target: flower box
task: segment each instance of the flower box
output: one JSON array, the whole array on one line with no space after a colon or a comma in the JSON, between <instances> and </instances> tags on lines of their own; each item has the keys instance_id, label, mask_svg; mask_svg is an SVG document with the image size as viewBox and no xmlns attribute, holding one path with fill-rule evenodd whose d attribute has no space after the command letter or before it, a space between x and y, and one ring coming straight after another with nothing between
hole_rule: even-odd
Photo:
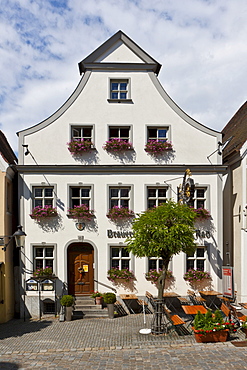
<instances>
[{"instance_id":1,"label":"flower box","mask_svg":"<svg viewBox=\"0 0 247 370\"><path fill-rule=\"evenodd\" d=\"M49 278L53 276L53 272L51 267L46 267L44 268L39 268L34 271L33 275L34 279L35 277L39 277L39 278L41 277L45 279L45 278Z\"/></svg>"},{"instance_id":2,"label":"flower box","mask_svg":"<svg viewBox=\"0 0 247 370\"><path fill-rule=\"evenodd\" d=\"M107 215L107 216L110 220L114 222L121 221L125 221L134 217L135 216L134 212L126 207L113 206L109 211Z\"/></svg>"},{"instance_id":3,"label":"flower box","mask_svg":"<svg viewBox=\"0 0 247 370\"><path fill-rule=\"evenodd\" d=\"M68 147L68 149L72 155L82 155L80 154L91 152L93 145L91 141L92 140L80 139L74 139L67 143Z\"/></svg>"},{"instance_id":4,"label":"flower box","mask_svg":"<svg viewBox=\"0 0 247 370\"><path fill-rule=\"evenodd\" d=\"M144 150L148 153L154 155L159 155L164 153L173 149L172 146L171 142L166 141L152 140L148 140L148 142L147 142Z\"/></svg>"},{"instance_id":5,"label":"flower box","mask_svg":"<svg viewBox=\"0 0 247 370\"><path fill-rule=\"evenodd\" d=\"M196 214L196 220L200 221L207 220L211 218L210 212L206 209L202 208L194 209L193 207L193 210Z\"/></svg>"},{"instance_id":6,"label":"flower box","mask_svg":"<svg viewBox=\"0 0 247 370\"><path fill-rule=\"evenodd\" d=\"M69 208L68 211L68 216L69 218L78 219L85 221L91 221L94 217L94 212L93 210L89 210L88 206L84 204L82 204L78 206L74 206L73 208Z\"/></svg>"},{"instance_id":7,"label":"flower box","mask_svg":"<svg viewBox=\"0 0 247 370\"><path fill-rule=\"evenodd\" d=\"M217 331L211 331L207 333L203 334L197 333L197 329L196 331L193 327L192 330L193 328L195 338L197 343L217 342L226 342L227 339L229 334L229 329L224 329Z\"/></svg>"},{"instance_id":8,"label":"flower box","mask_svg":"<svg viewBox=\"0 0 247 370\"><path fill-rule=\"evenodd\" d=\"M118 153L125 152L133 149L132 143L126 141L122 139L114 138L115 139L111 139L104 144L103 149L107 151L107 152Z\"/></svg>"},{"instance_id":9,"label":"flower box","mask_svg":"<svg viewBox=\"0 0 247 370\"><path fill-rule=\"evenodd\" d=\"M39 221L43 219L45 219L58 216L58 214L56 208L47 205L43 207L39 206L38 206L33 209L31 215L30 213L30 217Z\"/></svg>"},{"instance_id":10,"label":"flower box","mask_svg":"<svg viewBox=\"0 0 247 370\"><path fill-rule=\"evenodd\" d=\"M200 270L190 269L184 275L184 280L189 282L190 283L200 282L206 279L211 279L210 273L205 271Z\"/></svg>"},{"instance_id":11,"label":"flower box","mask_svg":"<svg viewBox=\"0 0 247 370\"><path fill-rule=\"evenodd\" d=\"M136 280L134 273L128 269L127 268L125 269L111 268L113 269L108 270L107 275L108 280L109 280L113 282L124 283Z\"/></svg>"},{"instance_id":12,"label":"flower box","mask_svg":"<svg viewBox=\"0 0 247 370\"><path fill-rule=\"evenodd\" d=\"M146 273L145 276L146 280L151 282L153 284L157 284L158 280L162 273L162 271L160 268L159 271L155 270L151 270ZM173 278L172 272L173 271L167 270L166 276L166 280L169 280Z\"/></svg>"}]
</instances>

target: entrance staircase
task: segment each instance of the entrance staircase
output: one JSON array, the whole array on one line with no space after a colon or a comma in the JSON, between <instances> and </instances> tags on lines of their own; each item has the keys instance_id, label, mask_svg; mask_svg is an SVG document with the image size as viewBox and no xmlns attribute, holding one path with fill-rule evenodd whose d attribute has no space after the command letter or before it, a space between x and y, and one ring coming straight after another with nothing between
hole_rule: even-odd
<instances>
[{"instance_id":1,"label":"entrance staircase","mask_svg":"<svg viewBox=\"0 0 247 370\"><path fill-rule=\"evenodd\" d=\"M95 300L89 296L75 296L75 301L73 315L73 320L77 319L88 318L107 318L108 316L108 312L107 308L102 306L103 305L95 305Z\"/></svg>"}]
</instances>

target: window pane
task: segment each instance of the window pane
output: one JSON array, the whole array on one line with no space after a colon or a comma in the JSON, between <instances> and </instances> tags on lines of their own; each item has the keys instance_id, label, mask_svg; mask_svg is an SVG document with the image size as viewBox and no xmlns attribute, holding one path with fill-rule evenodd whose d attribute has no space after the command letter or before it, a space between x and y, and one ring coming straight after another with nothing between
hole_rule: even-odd
<instances>
[{"instance_id":1,"label":"window pane","mask_svg":"<svg viewBox=\"0 0 247 370\"><path fill-rule=\"evenodd\" d=\"M118 99L118 93L112 93L111 95L111 99Z\"/></svg>"},{"instance_id":2,"label":"window pane","mask_svg":"<svg viewBox=\"0 0 247 370\"><path fill-rule=\"evenodd\" d=\"M165 198L164 200L159 200L158 202L158 206L162 205L162 204L166 203L166 202Z\"/></svg>"},{"instance_id":3,"label":"window pane","mask_svg":"<svg viewBox=\"0 0 247 370\"><path fill-rule=\"evenodd\" d=\"M205 249L203 248L197 248L196 253L198 258L199 257L204 257L204 255Z\"/></svg>"},{"instance_id":4,"label":"window pane","mask_svg":"<svg viewBox=\"0 0 247 370\"><path fill-rule=\"evenodd\" d=\"M129 253L126 248L122 248L122 257L129 257Z\"/></svg>"},{"instance_id":5,"label":"window pane","mask_svg":"<svg viewBox=\"0 0 247 370\"><path fill-rule=\"evenodd\" d=\"M149 128L148 131L148 138L157 138L157 129L153 129Z\"/></svg>"},{"instance_id":6,"label":"window pane","mask_svg":"<svg viewBox=\"0 0 247 370\"><path fill-rule=\"evenodd\" d=\"M120 99L126 99L127 98L127 94L122 92L120 94Z\"/></svg>"},{"instance_id":7,"label":"window pane","mask_svg":"<svg viewBox=\"0 0 247 370\"><path fill-rule=\"evenodd\" d=\"M187 272L189 269L193 269L194 267L194 260L187 260Z\"/></svg>"},{"instance_id":8,"label":"window pane","mask_svg":"<svg viewBox=\"0 0 247 370\"><path fill-rule=\"evenodd\" d=\"M204 270L204 260L198 260L196 261L197 269L205 271Z\"/></svg>"},{"instance_id":9,"label":"window pane","mask_svg":"<svg viewBox=\"0 0 247 370\"><path fill-rule=\"evenodd\" d=\"M122 199L120 200L120 204L123 208L124 207L128 208L129 204L129 201L127 200Z\"/></svg>"},{"instance_id":10,"label":"window pane","mask_svg":"<svg viewBox=\"0 0 247 370\"><path fill-rule=\"evenodd\" d=\"M35 248L36 253L35 254L36 257L43 257L43 248Z\"/></svg>"},{"instance_id":11,"label":"window pane","mask_svg":"<svg viewBox=\"0 0 247 370\"><path fill-rule=\"evenodd\" d=\"M111 267L114 268L119 268L119 260L113 259L111 262Z\"/></svg>"},{"instance_id":12,"label":"window pane","mask_svg":"<svg viewBox=\"0 0 247 370\"><path fill-rule=\"evenodd\" d=\"M111 90L118 90L118 83L114 82L112 82L111 85Z\"/></svg>"},{"instance_id":13,"label":"window pane","mask_svg":"<svg viewBox=\"0 0 247 370\"><path fill-rule=\"evenodd\" d=\"M79 197L80 195L80 188L71 188L71 191L72 197Z\"/></svg>"},{"instance_id":14,"label":"window pane","mask_svg":"<svg viewBox=\"0 0 247 370\"><path fill-rule=\"evenodd\" d=\"M43 268L43 261L41 258L40 260L36 260L35 263L35 267L34 265L35 269L42 268Z\"/></svg>"},{"instance_id":15,"label":"window pane","mask_svg":"<svg viewBox=\"0 0 247 370\"><path fill-rule=\"evenodd\" d=\"M119 204L117 199L113 200L115 199L111 199L110 202L110 208L113 208L114 206L118 206Z\"/></svg>"},{"instance_id":16,"label":"window pane","mask_svg":"<svg viewBox=\"0 0 247 370\"><path fill-rule=\"evenodd\" d=\"M80 138L81 136L81 129L79 128L73 128L72 131L72 137L75 138Z\"/></svg>"},{"instance_id":17,"label":"window pane","mask_svg":"<svg viewBox=\"0 0 247 370\"><path fill-rule=\"evenodd\" d=\"M83 137L86 137L91 138L91 134L92 130L89 126L88 128L83 128Z\"/></svg>"},{"instance_id":18,"label":"window pane","mask_svg":"<svg viewBox=\"0 0 247 370\"><path fill-rule=\"evenodd\" d=\"M45 260L45 266L43 267L51 267L53 271L53 260Z\"/></svg>"},{"instance_id":19,"label":"window pane","mask_svg":"<svg viewBox=\"0 0 247 370\"><path fill-rule=\"evenodd\" d=\"M34 203L34 207L41 206L42 208L43 204L43 203L41 199L40 200L36 199L35 199Z\"/></svg>"},{"instance_id":20,"label":"window pane","mask_svg":"<svg viewBox=\"0 0 247 370\"><path fill-rule=\"evenodd\" d=\"M156 189L148 189L148 197L156 197Z\"/></svg>"},{"instance_id":21,"label":"window pane","mask_svg":"<svg viewBox=\"0 0 247 370\"><path fill-rule=\"evenodd\" d=\"M120 137L128 138L129 136L129 129L127 128L120 128Z\"/></svg>"},{"instance_id":22,"label":"window pane","mask_svg":"<svg viewBox=\"0 0 247 370\"><path fill-rule=\"evenodd\" d=\"M53 248L45 248L45 257L53 257Z\"/></svg>"},{"instance_id":23,"label":"window pane","mask_svg":"<svg viewBox=\"0 0 247 370\"><path fill-rule=\"evenodd\" d=\"M44 205L53 206L53 200L51 199L45 199L44 204Z\"/></svg>"},{"instance_id":24,"label":"window pane","mask_svg":"<svg viewBox=\"0 0 247 370\"><path fill-rule=\"evenodd\" d=\"M204 198L205 196L205 190L203 189L197 189L197 197Z\"/></svg>"},{"instance_id":25,"label":"window pane","mask_svg":"<svg viewBox=\"0 0 247 370\"><path fill-rule=\"evenodd\" d=\"M112 257L119 257L119 248L111 248L111 253Z\"/></svg>"},{"instance_id":26,"label":"window pane","mask_svg":"<svg viewBox=\"0 0 247 370\"><path fill-rule=\"evenodd\" d=\"M118 138L119 136L119 129L117 128L110 128L110 138Z\"/></svg>"},{"instance_id":27,"label":"window pane","mask_svg":"<svg viewBox=\"0 0 247 370\"><path fill-rule=\"evenodd\" d=\"M156 270L157 266L156 265L156 260L154 259L149 259L148 264L148 270Z\"/></svg>"},{"instance_id":28,"label":"window pane","mask_svg":"<svg viewBox=\"0 0 247 370\"><path fill-rule=\"evenodd\" d=\"M90 208L90 200L88 199L82 199L80 202L80 204L84 204L85 205L89 208Z\"/></svg>"},{"instance_id":29,"label":"window pane","mask_svg":"<svg viewBox=\"0 0 247 370\"><path fill-rule=\"evenodd\" d=\"M158 197L166 197L166 189L158 189Z\"/></svg>"},{"instance_id":30,"label":"window pane","mask_svg":"<svg viewBox=\"0 0 247 370\"><path fill-rule=\"evenodd\" d=\"M71 202L72 209L74 206L79 206L81 202L80 203L80 199L72 199Z\"/></svg>"},{"instance_id":31,"label":"window pane","mask_svg":"<svg viewBox=\"0 0 247 370\"><path fill-rule=\"evenodd\" d=\"M127 90L127 83L125 83L121 82L120 85L120 90Z\"/></svg>"},{"instance_id":32,"label":"window pane","mask_svg":"<svg viewBox=\"0 0 247 370\"><path fill-rule=\"evenodd\" d=\"M196 203L196 208L204 208L205 206L205 201L203 200L197 200Z\"/></svg>"},{"instance_id":33,"label":"window pane","mask_svg":"<svg viewBox=\"0 0 247 370\"><path fill-rule=\"evenodd\" d=\"M156 206L156 200L148 200L148 208L152 208Z\"/></svg>"},{"instance_id":34,"label":"window pane","mask_svg":"<svg viewBox=\"0 0 247 370\"><path fill-rule=\"evenodd\" d=\"M129 270L129 260L121 260L121 266L122 264L121 268L124 269L128 268Z\"/></svg>"},{"instance_id":35,"label":"window pane","mask_svg":"<svg viewBox=\"0 0 247 370\"><path fill-rule=\"evenodd\" d=\"M53 189L51 188L46 188L44 189L45 191L45 197L52 197L53 195Z\"/></svg>"},{"instance_id":36,"label":"window pane","mask_svg":"<svg viewBox=\"0 0 247 370\"><path fill-rule=\"evenodd\" d=\"M82 188L81 191L81 197L89 197L90 193L90 189Z\"/></svg>"},{"instance_id":37,"label":"window pane","mask_svg":"<svg viewBox=\"0 0 247 370\"><path fill-rule=\"evenodd\" d=\"M123 197L128 197L129 195L129 189L120 189L120 196Z\"/></svg>"},{"instance_id":38,"label":"window pane","mask_svg":"<svg viewBox=\"0 0 247 370\"><path fill-rule=\"evenodd\" d=\"M116 189L111 188L113 189L110 189L110 196L113 197L118 197L119 191L120 190L115 188Z\"/></svg>"},{"instance_id":39,"label":"window pane","mask_svg":"<svg viewBox=\"0 0 247 370\"><path fill-rule=\"evenodd\" d=\"M158 138L166 138L167 132L167 130L163 129L159 129L158 132Z\"/></svg>"},{"instance_id":40,"label":"window pane","mask_svg":"<svg viewBox=\"0 0 247 370\"><path fill-rule=\"evenodd\" d=\"M42 197L43 191L43 189L39 188L35 188L34 191L34 196L37 197Z\"/></svg>"}]
</instances>

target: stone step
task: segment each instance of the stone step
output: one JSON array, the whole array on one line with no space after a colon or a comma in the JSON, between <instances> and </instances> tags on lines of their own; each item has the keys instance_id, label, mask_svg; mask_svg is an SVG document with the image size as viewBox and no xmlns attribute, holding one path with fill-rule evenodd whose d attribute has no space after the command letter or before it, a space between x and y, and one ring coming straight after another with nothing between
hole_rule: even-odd
<instances>
[{"instance_id":1,"label":"stone step","mask_svg":"<svg viewBox=\"0 0 247 370\"><path fill-rule=\"evenodd\" d=\"M74 305L75 310L81 310L85 309L90 310L100 310L102 309L102 305L89 305L81 304L77 305L78 304Z\"/></svg>"}]
</instances>

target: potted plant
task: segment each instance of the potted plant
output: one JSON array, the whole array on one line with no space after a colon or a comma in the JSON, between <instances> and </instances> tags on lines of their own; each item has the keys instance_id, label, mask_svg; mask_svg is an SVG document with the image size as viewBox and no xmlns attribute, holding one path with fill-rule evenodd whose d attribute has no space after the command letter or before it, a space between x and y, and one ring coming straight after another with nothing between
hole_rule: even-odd
<instances>
[{"instance_id":1,"label":"potted plant","mask_svg":"<svg viewBox=\"0 0 247 370\"><path fill-rule=\"evenodd\" d=\"M199 343L214 342L224 342L228 339L229 331L236 331L234 323L230 322L224 322L223 318L219 310L216 310L213 315L209 309L205 315L201 314L199 311L195 317L192 329L193 329L196 341Z\"/></svg>"},{"instance_id":2,"label":"potted plant","mask_svg":"<svg viewBox=\"0 0 247 370\"><path fill-rule=\"evenodd\" d=\"M198 209L193 208L194 213L195 211L196 216L196 220L200 221L207 220L211 218L210 212L207 209L203 208L196 208Z\"/></svg>"},{"instance_id":3,"label":"potted plant","mask_svg":"<svg viewBox=\"0 0 247 370\"><path fill-rule=\"evenodd\" d=\"M245 321L241 323L241 327L242 331L246 334L245 335L247 339L247 316L245 320Z\"/></svg>"},{"instance_id":4,"label":"potted plant","mask_svg":"<svg viewBox=\"0 0 247 370\"><path fill-rule=\"evenodd\" d=\"M87 205L83 204L82 204L78 206L75 205L74 207L68 209L68 216L69 218L78 219L85 221L89 221L88 222L92 220L94 216L94 210L89 210L89 208Z\"/></svg>"},{"instance_id":5,"label":"potted plant","mask_svg":"<svg viewBox=\"0 0 247 370\"><path fill-rule=\"evenodd\" d=\"M168 151L172 150L172 143L167 141L162 141L151 139L146 143L146 145L144 149L146 152L152 155L158 155L163 154Z\"/></svg>"},{"instance_id":6,"label":"potted plant","mask_svg":"<svg viewBox=\"0 0 247 370\"><path fill-rule=\"evenodd\" d=\"M103 298L104 302L107 304L108 311L108 315L110 319L113 319L114 317L114 304L116 301L116 295L114 293L108 292L103 294Z\"/></svg>"},{"instance_id":7,"label":"potted plant","mask_svg":"<svg viewBox=\"0 0 247 370\"><path fill-rule=\"evenodd\" d=\"M136 280L134 273L127 268L126 269L112 268L108 270L107 275L108 280L109 280L116 283L117 282L121 281L121 280L125 282L130 282L134 280Z\"/></svg>"},{"instance_id":8,"label":"potted plant","mask_svg":"<svg viewBox=\"0 0 247 370\"><path fill-rule=\"evenodd\" d=\"M125 152L133 149L132 143L129 142L119 138L113 138L109 140L104 144L103 149L107 151L107 152L118 153Z\"/></svg>"},{"instance_id":9,"label":"potted plant","mask_svg":"<svg viewBox=\"0 0 247 370\"><path fill-rule=\"evenodd\" d=\"M153 284L157 284L158 280L162 273L162 271L160 268L158 271L154 269L155 270L149 270L145 275L146 280L150 281ZM168 270L167 269L166 276L166 280L169 280L173 278L172 271Z\"/></svg>"},{"instance_id":10,"label":"potted plant","mask_svg":"<svg viewBox=\"0 0 247 370\"><path fill-rule=\"evenodd\" d=\"M53 217L56 217L58 214L56 208L53 207L49 205L45 205L44 207L40 206L38 206L32 209L32 211L30 215L30 217L39 221L45 219Z\"/></svg>"},{"instance_id":11,"label":"potted plant","mask_svg":"<svg viewBox=\"0 0 247 370\"><path fill-rule=\"evenodd\" d=\"M53 275L52 267L45 266L47 267L43 268L38 268L34 271L33 276L36 277L52 277Z\"/></svg>"},{"instance_id":12,"label":"potted plant","mask_svg":"<svg viewBox=\"0 0 247 370\"><path fill-rule=\"evenodd\" d=\"M97 291L95 292L90 296L95 299L95 304L98 305L102 305L103 303L103 294Z\"/></svg>"},{"instance_id":13,"label":"potted plant","mask_svg":"<svg viewBox=\"0 0 247 370\"><path fill-rule=\"evenodd\" d=\"M200 282L206 279L211 279L210 273L208 272L197 269L189 269L184 275L184 280L189 282L192 283Z\"/></svg>"},{"instance_id":14,"label":"potted plant","mask_svg":"<svg viewBox=\"0 0 247 370\"><path fill-rule=\"evenodd\" d=\"M111 221L116 222L129 220L135 216L133 211L128 209L127 207L115 206L113 206L109 211L107 215L107 216Z\"/></svg>"},{"instance_id":15,"label":"potted plant","mask_svg":"<svg viewBox=\"0 0 247 370\"><path fill-rule=\"evenodd\" d=\"M72 155L81 155L81 154L90 152L93 146L91 140L83 139L72 139L71 141L67 143L68 147L68 149Z\"/></svg>"},{"instance_id":16,"label":"potted plant","mask_svg":"<svg viewBox=\"0 0 247 370\"><path fill-rule=\"evenodd\" d=\"M72 295L63 295L61 299L60 300L61 305L64 307L65 307L65 320L67 321L71 321L72 319L72 313L73 309L74 299Z\"/></svg>"}]
</instances>

